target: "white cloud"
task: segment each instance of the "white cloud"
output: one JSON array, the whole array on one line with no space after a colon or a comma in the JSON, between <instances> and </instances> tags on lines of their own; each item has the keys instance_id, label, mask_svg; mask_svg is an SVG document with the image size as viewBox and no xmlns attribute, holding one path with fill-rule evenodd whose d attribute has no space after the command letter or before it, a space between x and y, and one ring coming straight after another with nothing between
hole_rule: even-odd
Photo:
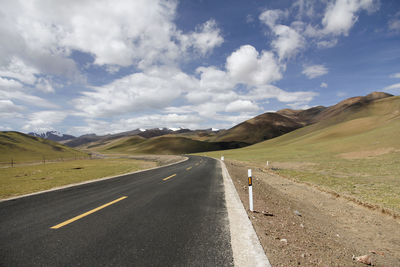
<instances>
[{"instance_id":1,"label":"white cloud","mask_svg":"<svg viewBox=\"0 0 400 267\"><path fill-rule=\"evenodd\" d=\"M274 56L271 52L266 51L262 51L261 56L258 52L253 46L249 45L244 45L230 55L227 59L226 64L226 68L231 77L237 82L252 85L260 85L270 83L278 80L282 78L282 75L280 71L280 68Z\"/></svg>"},{"instance_id":2,"label":"white cloud","mask_svg":"<svg viewBox=\"0 0 400 267\"><path fill-rule=\"evenodd\" d=\"M272 47L276 50L278 54L280 59L283 59L292 57L298 53L300 49L304 47L305 40L301 35L291 28L285 25L278 25L274 27L274 32L278 38L272 41Z\"/></svg>"},{"instance_id":3,"label":"white cloud","mask_svg":"<svg viewBox=\"0 0 400 267\"><path fill-rule=\"evenodd\" d=\"M310 65L312 66L307 66L303 69L302 73L308 77L310 79L311 79L324 75L328 73L328 69L323 65Z\"/></svg>"},{"instance_id":4,"label":"white cloud","mask_svg":"<svg viewBox=\"0 0 400 267\"><path fill-rule=\"evenodd\" d=\"M197 68L196 72L200 74L200 88L204 90L220 91L224 91L232 89L234 86L234 82L228 74L224 71L220 70L215 67L211 66L213 67L201 67Z\"/></svg>"},{"instance_id":5,"label":"white cloud","mask_svg":"<svg viewBox=\"0 0 400 267\"><path fill-rule=\"evenodd\" d=\"M332 39L330 40L326 40L318 41L317 43L317 47L320 48L331 48L335 46L338 42L338 40L336 39Z\"/></svg>"},{"instance_id":6,"label":"white cloud","mask_svg":"<svg viewBox=\"0 0 400 267\"><path fill-rule=\"evenodd\" d=\"M393 84L382 89L385 90L393 92L399 92L400 90L400 83L395 83L397 84Z\"/></svg>"},{"instance_id":7,"label":"white cloud","mask_svg":"<svg viewBox=\"0 0 400 267\"><path fill-rule=\"evenodd\" d=\"M59 111L47 110L46 111L42 111L33 113L28 116L29 117L29 121L22 128L26 131L43 132L53 130L56 128L54 126L60 123L66 118L67 114L67 113L63 111Z\"/></svg>"},{"instance_id":8,"label":"white cloud","mask_svg":"<svg viewBox=\"0 0 400 267\"><path fill-rule=\"evenodd\" d=\"M73 128L73 131L81 134L90 133L102 134L115 133L126 131L128 129L135 129L139 128L144 129L148 129L157 127L164 128L177 128L181 127L195 129L199 128L202 122L204 122L203 119L196 115L190 114L184 114L184 115L172 113L170 114L155 114L139 116L121 119L110 122L108 121L96 119L86 119L86 126L77 126Z\"/></svg>"},{"instance_id":9,"label":"white cloud","mask_svg":"<svg viewBox=\"0 0 400 267\"><path fill-rule=\"evenodd\" d=\"M43 92L47 93L51 93L55 92L55 91L53 87L49 81L49 80L46 79L42 77L38 78L38 79L35 87Z\"/></svg>"},{"instance_id":10,"label":"white cloud","mask_svg":"<svg viewBox=\"0 0 400 267\"><path fill-rule=\"evenodd\" d=\"M23 85L19 82L15 80L3 78L0 77L0 99L4 100L8 100L15 99L26 103L34 106L50 108L56 108L57 106L44 99L27 93L24 89Z\"/></svg>"},{"instance_id":11,"label":"white cloud","mask_svg":"<svg viewBox=\"0 0 400 267\"><path fill-rule=\"evenodd\" d=\"M185 35L180 35L179 37L182 43L182 46L185 50L191 47L202 55L205 55L212 51L214 48L220 46L224 40L220 34L220 30L217 26L215 20L210 20L199 26L195 32Z\"/></svg>"},{"instance_id":12,"label":"white cloud","mask_svg":"<svg viewBox=\"0 0 400 267\"><path fill-rule=\"evenodd\" d=\"M394 31L400 31L400 20L398 19L394 19L390 21L389 22L389 29L393 30Z\"/></svg>"},{"instance_id":13,"label":"white cloud","mask_svg":"<svg viewBox=\"0 0 400 267\"><path fill-rule=\"evenodd\" d=\"M96 117L106 117L118 114L122 114L127 112L157 110L161 109L170 105L172 101L180 97L183 91L187 90L191 90L196 82L193 78L182 72L176 69L164 67L148 69L146 72L137 73L124 77L104 86L96 87L92 87L93 91L87 91L82 93L83 95L74 101L77 109L84 112L85 116Z\"/></svg>"},{"instance_id":14,"label":"white cloud","mask_svg":"<svg viewBox=\"0 0 400 267\"><path fill-rule=\"evenodd\" d=\"M38 70L31 66L27 66L21 59L14 56L10 60L7 65L1 66L0 67L0 76L3 77L7 77L19 80L20 81L27 84L31 84L31 85L35 83L36 79L35 75L39 74Z\"/></svg>"},{"instance_id":15,"label":"white cloud","mask_svg":"<svg viewBox=\"0 0 400 267\"><path fill-rule=\"evenodd\" d=\"M283 59L292 57L298 53L300 49L304 47L305 41L303 37L294 29L290 27L285 25L277 24L277 21L288 16L288 12L280 10L265 10L259 17L260 21L267 25L271 30L277 38L273 40L271 44L275 51L278 53L279 59ZM296 22L298 23L294 23L294 26L302 26L300 22Z\"/></svg>"},{"instance_id":16,"label":"white cloud","mask_svg":"<svg viewBox=\"0 0 400 267\"><path fill-rule=\"evenodd\" d=\"M24 109L22 106L16 105L13 101L0 99L0 118L12 118L19 117L21 112L25 110Z\"/></svg>"},{"instance_id":17,"label":"white cloud","mask_svg":"<svg viewBox=\"0 0 400 267\"><path fill-rule=\"evenodd\" d=\"M372 11L375 7L375 0L337 0L334 2L330 2L327 7L325 13L323 20L322 18L323 32L324 34L343 35L347 36L351 28L358 19L357 12L363 10Z\"/></svg>"},{"instance_id":18,"label":"white cloud","mask_svg":"<svg viewBox=\"0 0 400 267\"><path fill-rule=\"evenodd\" d=\"M328 86L328 84L324 82L323 81L320 85L321 88L327 88Z\"/></svg>"},{"instance_id":19,"label":"white cloud","mask_svg":"<svg viewBox=\"0 0 400 267\"><path fill-rule=\"evenodd\" d=\"M400 71L399 73L395 73L391 75L390 74L390 78L400 78Z\"/></svg>"},{"instance_id":20,"label":"white cloud","mask_svg":"<svg viewBox=\"0 0 400 267\"><path fill-rule=\"evenodd\" d=\"M271 28L273 28L280 19L285 18L288 16L288 12L287 12L277 9L273 10L267 10L261 13L259 17L260 20L265 24Z\"/></svg>"},{"instance_id":21,"label":"white cloud","mask_svg":"<svg viewBox=\"0 0 400 267\"><path fill-rule=\"evenodd\" d=\"M237 100L235 101L230 103L226 106L225 111L228 112L255 112L259 110L260 108L254 103L248 100Z\"/></svg>"},{"instance_id":22,"label":"white cloud","mask_svg":"<svg viewBox=\"0 0 400 267\"><path fill-rule=\"evenodd\" d=\"M0 38L8 41L0 46L0 66L6 66L8 57L18 56L23 64L30 66L42 73L49 74L77 76L79 72L74 62L70 57L74 49L94 56L94 64L102 66L114 65L109 71L114 71L116 66L127 66L134 65L145 68L157 63L168 64L181 60L189 48L198 51L200 55L208 54L217 46L221 45L223 39L214 20L210 20L197 27L196 31L186 34L178 30L174 22L176 17L177 1L148 0L122 0L117 2L109 0L93 0L61 2L55 2L44 0L39 0L31 3L14 1L9 1L4 5L3 14L0 18ZM6 71L10 71L12 67L7 67Z\"/></svg>"}]
</instances>

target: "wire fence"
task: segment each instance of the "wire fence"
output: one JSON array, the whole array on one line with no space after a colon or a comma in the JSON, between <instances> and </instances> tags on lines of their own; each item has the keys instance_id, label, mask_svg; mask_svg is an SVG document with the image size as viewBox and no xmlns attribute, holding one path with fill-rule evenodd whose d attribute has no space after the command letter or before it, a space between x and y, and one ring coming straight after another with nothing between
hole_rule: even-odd
<instances>
[{"instance_id":1,"label":"wire fence","mask_svg":"<svg viewBox=\"0 0 400 267\"><path fill-rule=\"evenodd\" d=\"M35 159L33 160L25 160L12 157L12 156L7 160L0 161L0 168L11 168L19 166L28 165L35 165L53 163L57 163L67 161L82 160L93 159L97 157L93 154L81 155L83 154L77 154L72 156L64 157L58 157L46 155L42 155L39 157L35 157Z\"/></svg>"}]
</instances>

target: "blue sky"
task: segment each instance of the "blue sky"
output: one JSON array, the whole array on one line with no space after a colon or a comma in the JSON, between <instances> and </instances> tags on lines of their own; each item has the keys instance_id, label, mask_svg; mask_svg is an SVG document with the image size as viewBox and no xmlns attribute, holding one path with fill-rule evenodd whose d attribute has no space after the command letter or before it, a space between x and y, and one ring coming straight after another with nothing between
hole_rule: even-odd
<instances>
[{"instance_id":1,"label":"blue sky","mask_svg":"<svg viewBox=\"0 0 400 267\"><path fill-rule=\"evenodd\" d=\"M25 132L55 130L76 135L89 133L106 134L141 128L167 127L172 128L227 128L262 113L287 108L302 109L318 105L331 105L349 97L367 94L374 91L384 91L397 95L400 91L400 1L361 0L233 1L213 1L209 0L173 1L142 0L128 1L44 1L13 1L1 0L0 17L0 130L15 130Z\"/></svg>"}]
</instances>

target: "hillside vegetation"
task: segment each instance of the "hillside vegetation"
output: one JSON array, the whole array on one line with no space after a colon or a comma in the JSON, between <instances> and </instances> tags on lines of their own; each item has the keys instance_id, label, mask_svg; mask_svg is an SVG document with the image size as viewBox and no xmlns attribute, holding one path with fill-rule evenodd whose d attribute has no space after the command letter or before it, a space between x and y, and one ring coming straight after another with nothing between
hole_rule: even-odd
<instances>
[{"instance_id":1,"label":"hillside vegetation","mask_svg":"<svg viewBox=\"0 0 400 267\"><path fill-rule=\"evenodd\" d=\"M16 163L28 162L48 160L70 159L88 157L88 154L79 151L65 146L56 142L32 136L17 132L8 131L4 132L0 132L0 162L9 164L12 160Z\"/></svg>"},{"instance_id":2,"label":"hillside vegetation","mask_svg":"<svg viewBox=\"0 0 400 267\"><path fill-rule=\"evenodd\" d=\"M103 147L100 151L106 153L116 153L139 154L179 154L194 153L208 151L228 149L242 147L245 145L238 142L231 142L227 143L223 142L209 142L201 141L179 136L163 136L146 139L136 136L114 143L107 147Z\"/></svg>"},{"instance_id":3,"label":"hillside vegetation","mask_svg":"<svg viewBox=\"0 0 400 267\"><path fill-rule=\"evenodd\" d=\"M400 96L395 96L382 98L376 93L365 97L351 98L323 111L323 119L316 123L294 131L276 138L237 150L232 150L215 153L211 152L206 155L217 157L222 154L228 159L247 161L262 167L266 167L266 162L270 161L274 170L285 176L295 179L316 184L326 189L349 195L366 202L376 204L400 212L400 152L400 144L398 136L400 132Z\"/></svg>"}]
</instances>

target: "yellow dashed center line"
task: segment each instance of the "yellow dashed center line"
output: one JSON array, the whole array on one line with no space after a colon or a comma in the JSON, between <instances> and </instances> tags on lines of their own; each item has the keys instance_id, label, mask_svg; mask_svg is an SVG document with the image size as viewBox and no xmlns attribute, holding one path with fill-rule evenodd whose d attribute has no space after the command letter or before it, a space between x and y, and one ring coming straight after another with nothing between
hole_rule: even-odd
<instances>
[{"instance_id":1,"label":"yellow dashed center line","mask_svg":"<svg viewBox=\"0 0 400 267\"><path fill-rule=\"evenodd\" d=\"M98 207L87 212L72 218L66 221L51 227L51 229L57 229L69 224L82 218L100 210L115 203L127 198L127 196L124 196L122 197Z\"/></svg>"},{"instance_id":2,"label":"yellow dashed center line","mask_svg":"<svg viewBox=\"0 0 400 267\"><path fill-rule=\"evenodd\" d=\"M161 180L165 181L176 176L176 174L174 174L172 175L167 177Z\"/></svg>"},{"instance_id":3,"label":"yellow dashed center line","mask_svg":"<svg viewBox=\"0 0 400 267\"><path fill-rule=\"evenodd\" d=\"M185 169L187 170L187 171L191 169L193 167L189 167Z\"/></svg>"}]
</instances>

